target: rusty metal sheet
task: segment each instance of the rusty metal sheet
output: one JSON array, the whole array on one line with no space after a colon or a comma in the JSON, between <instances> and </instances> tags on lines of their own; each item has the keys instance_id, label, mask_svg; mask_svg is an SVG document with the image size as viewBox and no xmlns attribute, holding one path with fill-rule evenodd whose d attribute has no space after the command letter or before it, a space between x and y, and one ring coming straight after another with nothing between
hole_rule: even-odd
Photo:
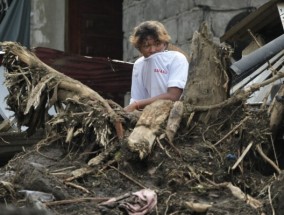
<instances>
[{"instance_id":1,"label":"rusty metal sheet","mask_svg":"<svg viewBox=\"0 0 284 215\"><path fill-rule=\"evenodd\" d=\"M118 104L123 105L123 100L125 93L130 91L131 85L131 78L133 63L126 62L107 58L99 57L91 57L75 55L71 55L67 53L61 51L48 48L40 47L34 48L34 50L39 59L45 63L58 71L63 73L68 76L81 82L99 93L104 97L108 99L111 99L118 103Z\"/></svg>"}]
</instances>

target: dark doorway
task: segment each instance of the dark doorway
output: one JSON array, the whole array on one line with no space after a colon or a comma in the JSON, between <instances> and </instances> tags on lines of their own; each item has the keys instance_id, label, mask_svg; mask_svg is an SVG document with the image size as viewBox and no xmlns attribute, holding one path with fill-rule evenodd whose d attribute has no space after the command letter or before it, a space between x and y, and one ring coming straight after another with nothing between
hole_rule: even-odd
<instances>
[{"instance_id":1,"label":"dark doorway","mask_svg":"<svg viewBox=\"0 0 284 215\"><path fill-rule=\"evenodd\" d=\"M86 56L103 57L107 57L121 60L123 51L122 44L123 44L122 21L122 0L68 0L67 22L68 30L67 28L66 48L67 52Z\"/></svg>"}]
</instances>

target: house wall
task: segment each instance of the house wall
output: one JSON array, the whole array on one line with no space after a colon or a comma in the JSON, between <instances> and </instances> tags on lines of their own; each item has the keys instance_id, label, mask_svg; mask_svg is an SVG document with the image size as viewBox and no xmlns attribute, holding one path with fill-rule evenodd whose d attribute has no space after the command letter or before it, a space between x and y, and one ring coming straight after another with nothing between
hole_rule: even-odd
<instances>
[{"instance_id":1,"label":"house wall","mask_svg":"<svg viewBox=\"0 0 284 215\"><path fill-rule=\"evenodd\" d=\"M64 51L65 37L65 10L66 0L31 0L31 16L30 43L31 47L46 47Z\"/></svg>"},{"instance_id":2,"label":"house wall","mask_svg":"<svg viewBox=\"0 0 284 215\"><path fill-rule=\"evenodd\" d=\"M270 0L189 0L123 0L123 31L124 35L123 44L123 53L124 51L123 59L126 61L134 61L139 55L138 51L132 47L128 40L130 34L134 27L142 21L151 20L158 20L164 24L172 38L172 43L178 46L188 53L190 53L190 46L193 33L198 30L201 23L206 22L210 27L216 42L219 42L219 37L223 35L227 26L232 18L244 12L254 10Z\"/></svg>"},{"instance_id":3,"label":"house wall","mask_svg":"<svg viewBox=\"0 0 284 215\"><path fill-rule=\"evenodd\" d=\"M134 61L139 55L138 51L130 45L128 39L131 32L136 25L143 21L150 20L156 20L160 21L166 26L174 44L178 46L188 53L190 53L190 49L191 39L194 31L198 30L201 23L205 21L209 25L214 36L215 41L219 43L219 37L223 35L229 22L236 16L244 12L253 10L270 0L181 0L123 0L123 60L128 61ZM37 47L41 46L65 51L65 11L69 0L31 0L32 11L31 16L31 47Z\"/></svg>"}]
</instances>

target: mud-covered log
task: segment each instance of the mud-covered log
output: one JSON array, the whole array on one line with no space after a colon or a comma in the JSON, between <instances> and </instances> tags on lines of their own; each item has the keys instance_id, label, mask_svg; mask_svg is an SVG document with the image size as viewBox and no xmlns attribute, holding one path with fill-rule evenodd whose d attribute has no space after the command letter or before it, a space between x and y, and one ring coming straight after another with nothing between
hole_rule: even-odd
<instances>
[{"instance_id":1,"label":"mud-covered log","mask_svg":"<svg viewBox=\"0 0 284 215\"><path fill-rule=\"evenodd\" d=\"M226 63L230 53L226 48L216 45L213 41L213 37L206 24L202 24L199 32L194 33L191 46L191 50L192 54L191 58L189 74L189 78L185 89L184 96L184 102L191 105L196 106L207 106L220 103L221 102L228 98L229 84L229 79L226 70ZM216 110L208 112L200 114L199 119L200 121L207 122L212 118L215 118L218 114L220 110Z\"/></svg>"},{"instance_id":2,"label":"mud-covered log","mask_svg":"<svg viewBox=\"0 0 284 215\"><path fill-rule=\"evenodd\" d=\"M128 146L131 152L135 152L139 154L140 159L144 159L146 157L151 153L156 137L160 136L164 130L170 112L173 105L173 102L169 100L158 100L153 103L149 105L144 109L142 114L139 119L134 129L128 138Z\"/></svg>"}]
</instances>

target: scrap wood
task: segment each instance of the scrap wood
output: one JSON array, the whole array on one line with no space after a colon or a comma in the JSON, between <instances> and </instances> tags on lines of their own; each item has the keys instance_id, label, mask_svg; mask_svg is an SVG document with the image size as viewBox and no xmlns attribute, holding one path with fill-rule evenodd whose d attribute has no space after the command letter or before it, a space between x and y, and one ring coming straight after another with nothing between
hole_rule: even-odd
<instances>
[{"instance_id":1,"label":"scrap wood","mask_svg":"<svg viewBox=\"0 0 284 215\"><path fill-rule=\"evenodd\" d=\"M101 152L100 154L89 160L87 164L90 166L95 166L99 164L104 161L107 157L107 154L105 152Z\"/></svg>"},{"instance_id":2,"label":"scrap wood","mask_svg":"<svg viewBox=\"0 0 284 215\"><path fill-rule=\"evenodd\" d=\"M263 207L263 203L247 194L243 193L240 188L239 188L235 186L231 183L229 182L224 184L232 193L235 197L239 198L239 199L244 201L252 207L256 209Z\"/></svg>"},{"instance_id":3,"label":"scrap wood","mask_svg":"<svg viewBox=\"0 0 284 215\"><path fill-rule=\"evenodd\" d=\"M99 204L103 206L105 205L106 206L113 205L113 204L125 199L131 196L131 195L130 191L129 193L126 193L122 195L115 197L108 198L107 200L101 203Z\"/></svg>"},{"instance_id":4,"label":"scrap wood","mask_svg":"<svg viewBox=\"0 0 284 215\"><path fill-rule=\"evenodd\" d=\"M156 138L157 143L158 145L165 153L171 160L172 158L172 157L169 153L165 147L164 148L162 144L159 139L160 138Z\"/></svg>"},{"instance_id":5,"label":"scrap wood","mask_svg":"<svg viewBox=\"0 0 284 215\"><path fill-rule=\"evenodd\" d=\"M60 169L54 170L51 172L50 173L50 174L64 172L68 170L70 170L76 168L75 166L68 166L70 167L65 167Z\"/></svg>"},{"instance_id":6,"label":"scrap wood","mask_svg":"<svg viewBox=\"0 0 284 215\"><path fill-rule=\"evenodd\" d=\"M162 162L158 164L159 165L152 167L154 168L151 168L147 171L151 176L156 173L156 172L161 166L164 162L163 160Z\"/></svg>"},{"instance_id":7,"label":"scrap wood","mask_svg":"<svg viewBox=\"0 0 284 215\"><path fill-rule=\"evenodd\" d=\"M190 115L187 121L186 128L190 128L189 127L192 121L194 116L195 116L195 112L191 112L193 113L190 113Z\"/></svg>"},{"instance_id":8,"label":"scrap wood","mask_svg":"<svg viewBox=\"0 0 284 215\"><path fill-rule=\"evenodd\" d=\"M245 89L239 91L229 98L219 103L211 105L198 106L198 105L185 104L185 112L186 114L190 114L193 112L203 112L211 110L223 108L227 106L235 104L239 102L247 100L248 97L254 92L260 89L260 88L272 83L279 79L284 77L284 71L281 70L276 74L270 78L260 83L256 83Z\"/></svg>"},{"instance_id":9,"label":"scrap wood","mask_svg":"<svg viewBox=\"0 0 284 215\"><path fill-rule=\"evenodd\" d=\"M51 175L65 179L70 177L70 174L63 172L59 172L55 173L50 173L50 175Z\"/></svg>"},{"instance_id":10,"label":"scrap wood","mask_svg":"<svg viewBox=\"0 0 284 215\"><path fill-rule=\"evenodd\" d=\"M248 120L249 118L247 115L242 121L231 130L222 138L214 144L215 146L219 144L226 139L235 131L241 126L245 123L244 122Z\"/></svg>"},{"instance_id":11,"label":"scrap wood","mask_svg":"<svg viewBox=\"0 0 284 215\"><path fill-rule=\"evenodd\" d=\"M235 197L245 202L249 205L255 209L259 209L263 207L263 203L260 201L254 198L248 194L245 194L239 187L235 186L230 182L226 182L220 183L218 184L206 178L205 178L208 182L214 186L221 188L228 188Z\"/></svg>"},{"instance_id":12,"label":"scrap wood","mask_svg":"<svg viewBox=\"0 0 284 215\"><path fill-rule=\"evenodd\" d=\"M72 176L64 180L64 182L69 182L76 179L84 176L84 175L92 173L94 170L93 168L88 166L89 167L85 167L78 169L77 169L71 172Z\"/></svg>"},{"instance_id":13,"label":"scrap wood","mask_svg":"<svg viewBox=\"0 0 284 215\"><path fill-rule=\"evenodd\" d=\"M118 151L119 145L117 144L113 144L111 145L103 151L101 152L96 156L90 159L87 164L89 165L87 166L94 166L98 165L104 161L108 159L110 159L110 155L113 154L114 154ZM113 137L113 139L108 142L110 142L114 139Z\"/></svg>"},{"instance_id":14,"label":"scrap wood","mask_svg":"<svg viewBox=\"0 0 284 215\"><path fill-rule=\"evenodd\" d=\"M274 140L272 137L272 135L270 135L271 143L272 147L275 160L276 165L279 167L279 163L277 157L276 151L275 147Z\"/></svg>"},{"instance_id":15,"label":"scrap wood","mask_svg":"<svg viewBox=\"0 0 284 215\"><path fill-rule=\"evenodd\" d=\"M80 178L88 174L94 173L95 170L96 169L91 166L85 166L87 167L83 167L75 170L71 172L71 174L72 176L67 178L67 179L64 180L64 182L69 182L76 179ZM116 162L118 162L114 159L112 160L110 160L99 170L96 172L101 172L107 168L111 166L110 165Z\"/></svg>"},{"instance_id":16,"label":"scrap wood","mask_svg":"<svg viewBox=\"0 0 284 215\"><path fill-rule=\"evenodd\" d=\"M244 158L245 156L249 151L253 144L253 142L250 142L246 148L243 152L241 156L240 156L233 166L232 169L233 170L237 167Z\"/></svg>"},{"instance_id":17,"label":"scrap wood","mask_svg":"<svg viewBox=\"0 0 284 215\"><path fill-rule=\"evenodd\" d=\"M262 46L258 40L258 39L253 33L251 30L252 29L247 29L247 30L252 38L253 38L258 47L258 48L262 47Z\"/></svg>"},{"instance_id":18,"label":"scrap wood","mask_svg":"<svg viewBox=\"0 0 284 215\"><path fill-rule=\"evenodd\" d=\"M272 213L272 215L275 215L275 210L272 203L271 192L271 185L268 186L268 190L269 202L271 207Z\"/></svg>"},{"instance_id":19,"label":"scrap wood","mask_svg":"<svg viewBox=\"0 0 284 215\"><path fill-rule=\"evenodd\" d=\"M113 169L125 177L131 181L135 184L142 188L146 189L146 186L145 186L136 180L135 180L131 177L125 173L122 172L113 166L108 166Z\"/></svg>"},{"instance_id":20,"label":"scrap wood","mask_svg":"<svg viewBox=\"0 0 284 215\"><path fill-rule=\"evenodd\" d=\"M207 211L211 206L212 208L212 204L204 203L197 202L191 201L185 201L185 205L195 212L199 213L203 213Z\"/></svg>"},{"instance_id":21,"label":"scrap wood","mask_svg":"<svg viewBox=\"0 0 284 215\"><path fill-rule=\"evenodd\" d=\"M70 199L62 200L58 201L46 202L44 204L49 207L51 206L55 206L67 204L71 204L83 202L89 201L96 202L102 202L107 200L111 198L108 197L83 197L85 198Z\"/></svg>"},{"instance_id":22,"label":"scrap wood","mask_svg":"<svg viewBox=\"0 0 284 215\"><path fill-rule=\"evenodd\" d=\"M65 185L70 186L80 190L86 193L90 193L90 191L85 188L81 186L71 182L66 182L65 180L64 184L67 184Z\"/></svg>"}]
</instances>

